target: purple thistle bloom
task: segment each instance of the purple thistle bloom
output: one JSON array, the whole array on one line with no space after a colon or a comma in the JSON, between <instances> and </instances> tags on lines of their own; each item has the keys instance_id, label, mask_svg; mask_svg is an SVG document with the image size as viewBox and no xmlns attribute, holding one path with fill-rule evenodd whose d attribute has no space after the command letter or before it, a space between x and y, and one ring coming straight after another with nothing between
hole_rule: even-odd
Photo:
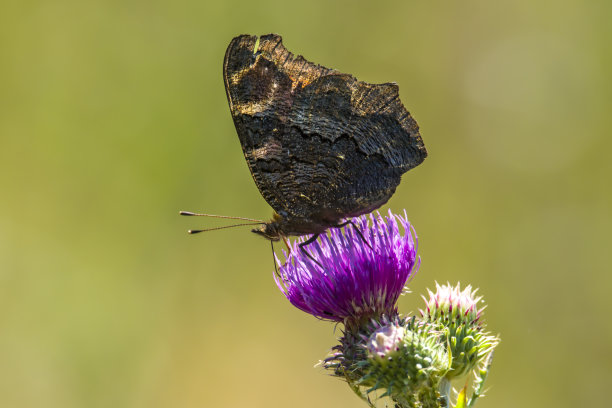
<instances>
[{"instance_id":1,"label":"purple thistle bloom","mask_svg":"<svg viewBox=\"0 0 612 408\"><path fill-rule=\"evenodd\" d=\"M351 225L347 225L344 229L334 228L304 249L318 262L314 262L297 246L306 240L301 237L291 245L291 251L289 256L283 251L288 260L280 268L280 277L275 276L276 283L282 292L294 306L321 319L342 322L358 322L376 316L392 316L397 315L396 303L413 271L417 258L416 234L408 221L405 211L403 217L389 212L389 217L382 217L378 212L374 215L357 217L352 220L362 234L367 245ZM403 227L404 234L400 234L399 223Z\"/></svg>"}]
</instances>

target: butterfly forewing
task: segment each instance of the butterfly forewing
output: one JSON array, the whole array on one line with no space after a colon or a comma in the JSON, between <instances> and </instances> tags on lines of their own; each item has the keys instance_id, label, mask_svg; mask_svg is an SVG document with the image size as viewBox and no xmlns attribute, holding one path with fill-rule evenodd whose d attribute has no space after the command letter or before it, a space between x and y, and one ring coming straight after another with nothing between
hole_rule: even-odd
<instances>
[{"instance_id":1,"label":"butterfly forewing","mask_svg":"<svg viewBox=\"0 0 612 408\"><path fill-rule=\"evenodd\" d=\"M310 220L332 225L341 219L370 212L385 203L393 194L403 173L421 163L427 155L416 123L399 100L398 87L394 84L374 85L359 81L353 77L309 62L300 56L296 57L283 46L280 35L261 36L256 50L257 37L241 36L234 38L227 49L224 64L224 79L230 108L247 163L262 195L277 213L298 223Z\"/></svg>"}]
</instances>

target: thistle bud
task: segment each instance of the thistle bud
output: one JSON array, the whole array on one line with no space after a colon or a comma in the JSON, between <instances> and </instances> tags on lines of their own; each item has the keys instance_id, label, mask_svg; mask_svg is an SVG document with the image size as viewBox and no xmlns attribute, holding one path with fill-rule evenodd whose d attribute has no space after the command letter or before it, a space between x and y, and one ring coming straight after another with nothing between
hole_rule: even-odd
<instances>
[{"instance_id":1,"label":"thistle bud","mask_svg":"<svg viewBox=\"0 0 612 408\"><path fill-rule=\"evenodd\" d=\"M482 297L476 295L476 291L469 285L462 291L459 284L454 287L436 284L436 292L429 291L429 299L424 298L427 307L421 312L424 322L431 325L442 333L441 341L448 345L452 358L451 368L445 377L449 379L464 375L472 370L485 359L498 343L498 338L489 334L483 330L484 326L481 320L484 307L478 309L478 303L482 302Z\"/></svg>"},{"instance_id":2,"label":"thistle bud","mask_svg":"<svg viewBox=\"0 0 612 408\"><path fill-rule=\"evenodd\" d=\"M358 384L370 387L367 392L382 389L387 390L382 396L390 396L393 400L419 399L423 389L436 389L438 383L448 369L448 358L444 347L438 340L438 336L428 331L420 329L414 324L404 326L391 323L373 331L363 346L367 349L367 359L361 363L363 375Z\"/></svg>"},{"instance_id":3,"label":"thistle bud","mask_svg":"<svg viewBox=\"0 0 612 408\"><path fill-rule=\"evenodd\" d=\"M452 322L458 324L477 325L485 307L478 309L478 303L482 301L482 296L476 296L477 290L473 290L469 284L462 292L458 283L454 288L448 284L442 286L436 283L436 293L428 289L429 299L424 298L426 305L426 309L421 311L422 316L430 321L447 322Z\"/></svg>"}]
</instances>

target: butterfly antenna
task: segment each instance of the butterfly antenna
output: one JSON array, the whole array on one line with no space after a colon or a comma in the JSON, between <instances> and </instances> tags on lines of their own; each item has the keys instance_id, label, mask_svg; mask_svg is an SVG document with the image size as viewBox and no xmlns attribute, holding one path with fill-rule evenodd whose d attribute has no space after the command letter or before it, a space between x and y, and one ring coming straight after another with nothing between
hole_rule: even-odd
<instances>
[{"instance_id":1,"label":"butterfly antenna","mask_svg":"<svg viewBox=\"0 0 612 408\"><path fill-rule=\"evenodd\" d=\"M254 223L248 223L238 224L226 226L212 228L202 229L192 230L188 230L189 235L190 234L196 234L198 233L211 231L242 226L256 225L265 224L262 222L258 222Z\"/></svg>"},{"instance_id":2,"label":"butterfly antenna","mask_svg":"<svg viewBox=\"0 0 612 408\"><path fill-rule=\"evenodd\" d=\"M257 223L262 224L266 223L264 221L255 219L240 217L227 216L208 214L197 213L186 211L180 211L179 214L183 216L201 216L214 218L233 219L248 221L251 221Z\"/></svg>"}]
</instances>

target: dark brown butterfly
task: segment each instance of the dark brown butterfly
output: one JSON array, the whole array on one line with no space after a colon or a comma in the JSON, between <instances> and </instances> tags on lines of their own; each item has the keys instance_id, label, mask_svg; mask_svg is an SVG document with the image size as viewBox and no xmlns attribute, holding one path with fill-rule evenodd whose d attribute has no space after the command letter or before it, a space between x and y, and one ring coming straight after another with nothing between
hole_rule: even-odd
<instances>
[{"instance_id":1,"label":"dark brown butterfly","mask_svg":"<svg viewBox=\"0 0 612 408\"><path fill-rule=\"evenodd\" d=\"M280 35L270 34L259 37L242 35L233 39L227 49L223 65L223 76L230 109L242 148L253 178L263 197L275 211L272 220L252 231L273 241L287 236L313 234L309 243L328 228L346 225L341 220L371 212L387 202L394 193L403 173L421 163L427 155L417 124L401 103L397 84L369 84L343 73L311 63L301 56L295 56L284 47Z\"/></svg>"}]
</instances>

